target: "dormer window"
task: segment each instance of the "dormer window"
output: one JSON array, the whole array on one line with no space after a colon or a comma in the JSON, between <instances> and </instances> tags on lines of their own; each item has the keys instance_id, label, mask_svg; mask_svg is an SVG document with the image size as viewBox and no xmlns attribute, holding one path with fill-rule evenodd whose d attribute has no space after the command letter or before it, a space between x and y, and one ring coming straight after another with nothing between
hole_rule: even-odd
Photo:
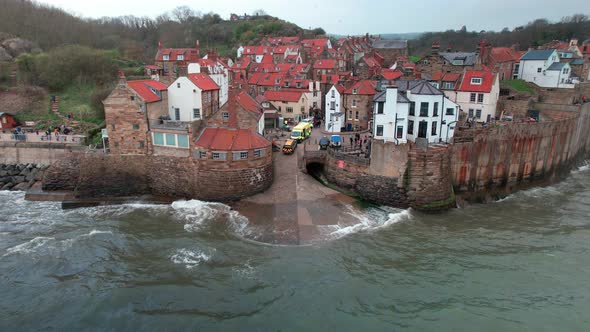
<instances>
[{"instance_id":1,"label":"dormer window","mask_svg":"<svg viewBox=\"0 0 590 332\"><path fill-rule=\"evenodd\" d=\"M353 94L358 94L359 90L358 88L354 88L352 91Z\"/></svg>"},{"instance_id":2,"label":"dormer window","mask_svg":"<svg viewBox=\"0 0 590 332\"><path fill-rule=\"evenodd\" d=\"M184 55L181 54L177 56L177 60L180 61L184 61Z\"/></svg>"},{"instance_id":3,"label":"dormer window","mask_svg":"<svg viewBox=\"0 0 590 332\"><path fill-rule=\"evenodd\" d=\"M262 106L266 108L270 107L270 104L268 102L264 102L263 101Z\"/></svg>"},{"instance_id":4,"label":"dormer window","mask_svg":"<svg viewBox=\"0 0 590 332\"><path fill-rule=\"evenodd\" d=\"M163 55L163 61L169 61L169 55Z\"/></svg>"},{"instance_id":5,"label":"dormer window","mask_svg":"<svg viewBox=\"0 0 590 332\"><path fill-rule=\"evenodd\" d=\"M471 84L476 85L481 85L482 83L482 78L471 78Z\"/></svg>"}]
</instances>

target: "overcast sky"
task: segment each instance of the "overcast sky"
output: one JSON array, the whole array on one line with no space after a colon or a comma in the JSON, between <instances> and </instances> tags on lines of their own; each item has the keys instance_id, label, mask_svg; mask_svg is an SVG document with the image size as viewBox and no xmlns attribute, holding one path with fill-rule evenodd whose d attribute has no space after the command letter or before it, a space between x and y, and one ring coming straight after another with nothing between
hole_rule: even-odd
<instances>
[{"instance_id":1,"label":"overcast sky","mask_svg":"<svg viewBox=\"0 0 590 332\"><path fill-rule=\"evenodd\" d=\"M243 14L262 9L269 14L295 23L304 28L322 27L329 33L337 34L392 33L439 31L451 29L458 29L465 24L468 30L500 30L505 27L513 28L538 18L546 18L552 21L558 20L562 17L578 13L590 14L590 0L580 0L557 1L551 0L429 0L412 1L404 0L382 0L378 1L360 0L213 0L206 1L163 0L42 0L38 2L47 3L62 8L72 13L86 17L119 16L127 15L155 17L178 6L186 5L203 13L214 12L227 19L231 13Z\"/></svg>"}]
</instances>

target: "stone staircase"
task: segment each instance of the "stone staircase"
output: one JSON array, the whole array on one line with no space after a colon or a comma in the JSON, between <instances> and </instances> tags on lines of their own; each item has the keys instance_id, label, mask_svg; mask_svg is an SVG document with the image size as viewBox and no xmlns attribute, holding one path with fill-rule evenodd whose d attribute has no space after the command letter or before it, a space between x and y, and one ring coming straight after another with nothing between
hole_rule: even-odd
<instances>
[{"instance_id":1,"label":"stone staircase","mask_svg":"<svg viewBox=\"0 0 590 332\"><path fill-rule=\"evenodd\" d=\"M56 115L62 120L66 123L68 123L74 125L79 123L79 121L75 120L67 119L69 118L65 116L60 112L59 111L59 96L54 96L54 99L52 100L51 107L52 112Z\"/></svg>"}]
</instances>

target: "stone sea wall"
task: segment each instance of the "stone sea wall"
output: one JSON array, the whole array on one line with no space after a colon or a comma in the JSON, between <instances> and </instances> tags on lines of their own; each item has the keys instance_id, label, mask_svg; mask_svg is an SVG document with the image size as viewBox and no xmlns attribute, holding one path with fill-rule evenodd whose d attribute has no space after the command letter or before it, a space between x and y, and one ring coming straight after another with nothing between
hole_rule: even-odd
<instances>
[{"instance_id":1,"label":"stone sea wall","mask_svg":"<svg viewBox=\"0 0 590 332\"><path fill-rule=\"evenodd\" d=\"M232 201L264 191L273 183L273 169L271 159L266 158L253 165L244 164L245 168L223 168L215 169L203 162L190 158L145 156L141 155L122 155L82 154L73 160L62 160L51 165L43 181L43 190L73 190L76 198L100 198L148 195L177 199L181 198L217 201Z\"/></svg>"}]
</instances>

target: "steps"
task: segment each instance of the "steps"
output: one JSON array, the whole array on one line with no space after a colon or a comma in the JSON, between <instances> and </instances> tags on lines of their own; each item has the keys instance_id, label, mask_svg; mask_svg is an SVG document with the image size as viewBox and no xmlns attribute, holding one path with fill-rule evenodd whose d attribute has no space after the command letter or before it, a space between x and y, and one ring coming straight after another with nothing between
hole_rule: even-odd
<instances>
[{"instance_id":1,"label":"steps","mask_svg":"<svg viewBox=\"0 0 590 332\"><path fill-rule=\"evenodd\" d=\"M54 99L51 104L51 108L52 112L56 115L62 120L70 124L77 124L80 122L79 121L67 119L69 118L65 116L60 112L59 111L59 96L54 96Z\"/></svg>"}]
</instances>

